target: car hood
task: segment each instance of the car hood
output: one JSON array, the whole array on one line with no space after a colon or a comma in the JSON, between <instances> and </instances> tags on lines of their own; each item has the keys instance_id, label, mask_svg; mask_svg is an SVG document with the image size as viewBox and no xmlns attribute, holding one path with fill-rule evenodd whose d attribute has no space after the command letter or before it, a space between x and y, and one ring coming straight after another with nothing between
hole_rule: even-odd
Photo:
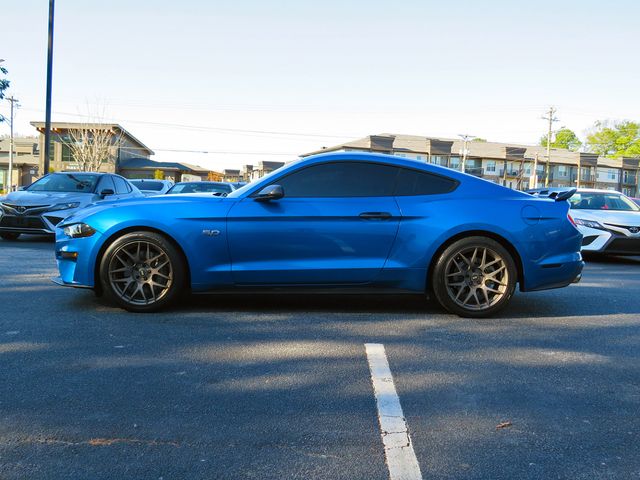
<instances>
[{"instance_id":1,"label":"car hood","mask_svg":"<svg viewBox=\"0 0 640 480\"><path fill-rule=\"evenodd\" d=\"M40 192L19 191L9 193L2 201L12 204L25 206L38 205L51 205L59 203L73 203L78 202L81 206L86 205L94 201L98 196L92 193L58 192Z\"/></svg>"},{"instance_id":2,"label":"car hood","mask_svg":"<svg viewBox=\"0 0 640 480\"><path fill-rule=\"evenodd\" d=\"M605 210L575 209L571 211L571 216L574 218L596 221L602 224L604 223L613 225L632 226L640 226L640 212Z\"/></svg>"}]
</instances>

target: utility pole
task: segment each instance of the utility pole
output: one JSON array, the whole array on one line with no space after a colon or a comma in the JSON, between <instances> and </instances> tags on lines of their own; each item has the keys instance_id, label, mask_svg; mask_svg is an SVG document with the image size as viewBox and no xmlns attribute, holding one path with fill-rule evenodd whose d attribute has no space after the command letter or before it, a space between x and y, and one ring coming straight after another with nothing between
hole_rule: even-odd
<instances>
[{"instance_id":1,"label":"utility pole","mask_svg":"<svg viewBox=\"0 0 640 480\"><path fill-rule=\"evenodd\" d=\"M553 123L559 120L553 116L557 111L552 105L547 113L547 116L540 117L549 122L548 126L547 143L547 153L545 173L545 187L548 187L549 180L550 160L551 137L552 133L552 127Z\"/></svg>"},{"instance_id":2,"label":"utility pole","mask_svg":"<svg viewBox=\"0 0 640 480\"><path fill-rule=\"evenodd\" d=\"M47 175L49 171L50 139L51 121L51 101L52 79L53 44L54 18L54 8L55 0L49 0L48 36L47 70L46 95L46 104L44 142L44 159L42 175Z\"/></svg>"},{"instance_id":3,"label":"utility pole","mask_svg":"<svg viewBox=\"0 0 640 480\"><path fill-rule=\"evenodd\" d=\"M10 128L10 143L9 154L8 177L8 183L7 181L8 188L8 192L12 192L13 182L13 166L14 144L14 107L19 107L19 101L12 96L6 99L11 103L10 112L10 120L9 124Z\"/></svg>"},{"instance_id":4,"label":"utility pole","mask_svg":"<svg viewBox=\"0 0 640 480\"><path fill-rule=\"evenodd\" d=\"M458 136L462 138L463 142L463 146L461 154L462 154L462 159L460 167L460 172L465 172L465 167L468 150L467 145L469 141L476 137L472 135L464 134L459 134Z\"/></svg>"}]
</instances>

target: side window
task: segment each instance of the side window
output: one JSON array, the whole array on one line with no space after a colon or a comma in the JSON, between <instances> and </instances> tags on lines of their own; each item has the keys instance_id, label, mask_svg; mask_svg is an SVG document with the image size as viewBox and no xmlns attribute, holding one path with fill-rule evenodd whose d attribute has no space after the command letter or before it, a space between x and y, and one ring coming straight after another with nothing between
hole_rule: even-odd
<instances>
[{"instance_id":1,"label":"side window","mask_svg":"<svg viewBox=\"0 0 640 480\"><path fill-rule=\"evenodd\" d=\"M113 176L113 180L115 184L116 190L115 190L118 195L126 194L130 192L130 188L127 183L123 178L117 176Z\"/></svg>"},{"instance_id":2,"label":"side window","mask_svg":"<svg viewBox=\"0 0 640 480\"><path fill-rule=\"evenodd\" d=\"M357 162L335 162L315 165L292 173L274 182L283 187L286 197L313 197L317 198L328 197L363 197L392 196L396 177L399 169L395 167L381 164Z\"/></svg>"},{"instance_id":3,"label":"side window","mask_svg":"<svg viewBox=\"0 0 640 480\"><path fill-rule=\"evenodd\" d=\"M415 170L402 168L398 176L396 186L395 195L400 196L425 195L440 194L448 193L454 190L458 183L457 181L441 176Z\"/></svg>"},{"instance_id":4,"label":"side window","mask_svg":"<svg viewBox=\"0 0 640 480\"><path fill-rule=\"evenodd\" d=\"M101 179L99 183L99 186L97 190L98 192L99 193L105 190L111 190L116 193L116 189L113 181L110 175L104 175Z\"/></svg>"}]
</instances>

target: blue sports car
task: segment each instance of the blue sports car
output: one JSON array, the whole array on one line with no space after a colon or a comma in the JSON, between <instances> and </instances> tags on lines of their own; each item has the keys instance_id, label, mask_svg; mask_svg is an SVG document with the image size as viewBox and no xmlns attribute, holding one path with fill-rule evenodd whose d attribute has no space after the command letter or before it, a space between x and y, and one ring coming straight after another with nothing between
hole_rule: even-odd
<instances>
[{"instance_id":1,"label":"blue sports car","mask_svg":"<svg viewBox=\"0 0 640 480\"><path fill-rule=\"evenodd\" d=\"M127 310L144 313L165 307L185 292L252 291L259 289L346 292L399 292L431 294L448 310L461 316L480 317L494 314L506 306L518 285L523 292L568 286L579 279L583 265L580 253L581 235L568 217L569 204L563 198L536 198L457 171L387 155L343 152L313 156L290 164L221 198L209 194L171 195L104 203L82 210L59 225L56 231L56 254L60 275L55 281L61 285L91 288Z\"/></svg>"}]
</instances>

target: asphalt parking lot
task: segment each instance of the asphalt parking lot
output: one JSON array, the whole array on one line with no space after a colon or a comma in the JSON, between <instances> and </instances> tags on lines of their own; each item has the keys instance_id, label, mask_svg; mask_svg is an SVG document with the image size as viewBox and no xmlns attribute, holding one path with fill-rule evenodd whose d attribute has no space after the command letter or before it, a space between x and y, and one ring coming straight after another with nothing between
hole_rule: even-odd
<instances>
[{"instance_id":1,"label":"asphalt parking lot","mask_svg":"<svg viewBox=\"0 0 640 480\"><path fill-rule=\"evenodd\" d=\"M90 292L57 287L48 280L56 273L52 242L38 238L0 243L0 479L264 479L386 479L388 474L365 343L383 343L423 479L631 479L640 477L640 258L589 261L582 282L567 289L516 295L508 311L498 319L464 320L444 313L437 305L414 297L300 296L198 296L170 312L137 316L104 304Z\"/></svg>"}]
</instances>

